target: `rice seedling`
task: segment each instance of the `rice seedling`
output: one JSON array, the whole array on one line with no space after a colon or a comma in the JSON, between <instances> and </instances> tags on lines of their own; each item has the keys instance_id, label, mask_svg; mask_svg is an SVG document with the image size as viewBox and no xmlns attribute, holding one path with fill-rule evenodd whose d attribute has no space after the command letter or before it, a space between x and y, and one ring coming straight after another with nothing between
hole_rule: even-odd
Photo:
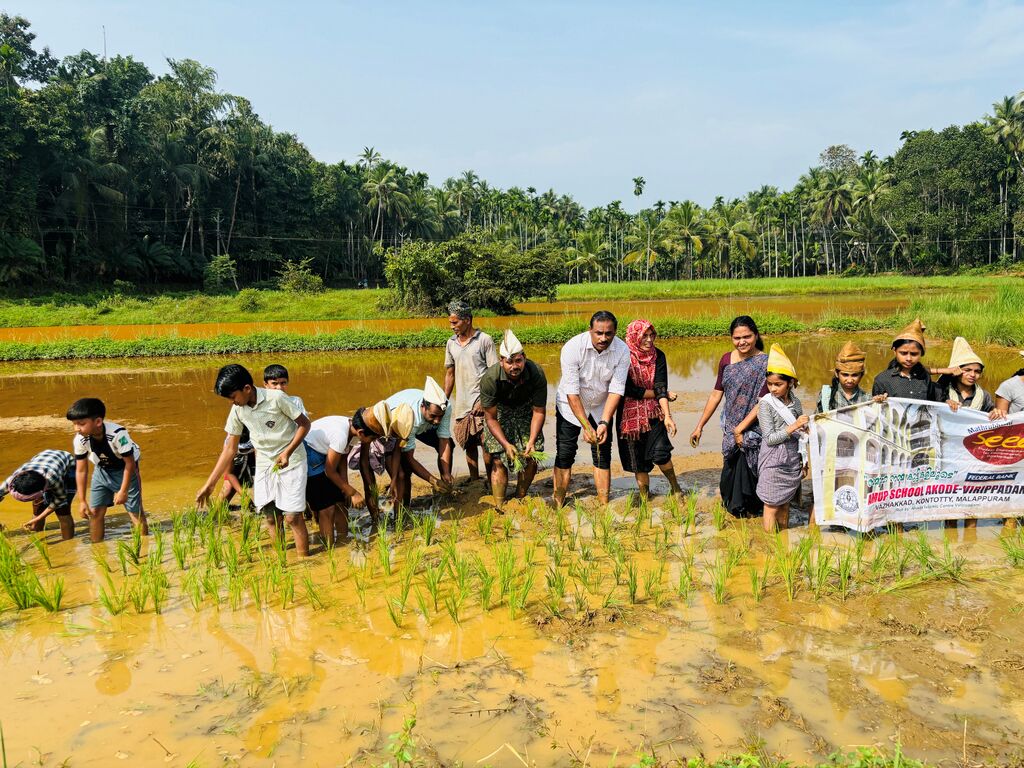
<instances>
[{"instance_id":1,"label":"rice seedling","mask_svg":"<svg viewBox=\"0 0 1024 768\"><path fill-rule=\"evenodd\" d=\"M404 621L404 613L401 607L399 606L398 601L385 595L384 601L389 617L396 628L401 629Z\"/></svg>"},{"instance_id":2,"label":"rice seedling","mask_svg":"<svg viewBox=\"0 0 1024 768\"><path fill-rule=\"evenodd\" d=\"M1010 565L1015 568L1019 568L1024 567L1024 527L1018 526L1011 531L1004 531L999 538L999 542Z\"/></svg>"},{"instance_id":3,"label":"rice seedling","mask_svg":"<svg viewBox=\"0 0 1024 768\"><path fill-rule=\"evenodd\" d=\"M458 625L461 625L461 610L465 597L464 593L460 591L451 591L445 595L444 602L445 608L453 622Z\"/></svg>"},{"instance_id":4,"label":"rice seedling","mask_svg":"<svg viewBox=\"0 0 1024 768\"><path fill-rule=\"evenodd\" d=\"M630 604L636 604L639 583L638 572L638 568L634 562L631 560L626 563L627 587Z\"/></svg>"},{"instance_id":5,"label":"rice seedling","mask_svg":"<svg viewBox=\"0 0 1024 768\"><path fill-rule=\"evenodd\" d=\"M716 554L714 562L705 567L710 579L713 600L717 604L722 604L728 599L727 588L727 583L730 573L730 569L728 557L722 557L720 552Z\"/></svg>"},{"instance_id":6,"label":"rice seedling","mask_svg":"<svg viewBox=\"0 0 1024 768\"><path fill-rule=\"evenodd\" d=\"M156 559L149 559L146 567L140 574L145 582L147 590L153 603L154 612L160 615L170 587L168 578L162 569L160 561Z\"/></svg>"},{"instance_id":7,"label":"rice seedling","mask_svg":"<svg viewBox=\"0 0 1024 768\"><path fill-rule=\"evenodd\" d=\"M787 548L780 536L775 539L774 565L784 585L788 599L791 601L795 599L798 583L802 560L802 551L799 547Z\"/></svg>"},{"instance_id":8,"label":"rice seedling","mask_svg":"<svg viewBox=\"0 0 1024 768\"><path fill-rule=\"evenodd\" d=\"M102 573L109 574L113 572L110 565L107 561L102 548L98 547L93 547L91 550L91 557L98 570Z\"/></svg>"},{"instance_id":9,"label":"rice seedling","mask_svg":"<svg viewBox=\"0 0 1024 768\"><path fill-rule=\"evenodd\" d=\"M232 611L236 611L240 609L242 605L244 582L240 576L228 574L227 585L228 603Z\"/></svg>"},{"instance_id":10,"label":"rice seedling","mask_svg":"<svg viewBox=\"0 0 1024 768\"><path fill-rule=\"evenodd\" d=\"M567 585L566 574L553 565L546 571L545 578L549 594L557 601L560 602L564 599L567 589Z\"/></svg>"},{"instance_id":11,"label":"rice seedling","mask_svg":"<svg viewBox=\"0 0 1024 768\"><path fill-rule=\"evenodd\" d=\"M684 536L688 536L692 533L696 533L697 508L698 498L696 491L690 491L686 498L685 521Z\"/></svg>"},{"instance_id":12,"label":"rice seedling","mask_svg":"<svg viewBox=\"0 0 1024 768\"><path fill-rule=\"evenodd\" d=\"M489 544L493 532L493 528L495 520L495 511L493 507L488 507L482 515L478 516L477 523L478 531L485 542Z\"/></svg>"},{"instance_id":13,"label":"rice seedling","mask_svg":"<svg viewBox=\"0 0 1024 768\"><path fill-rule=\"evenodd\" d=\"M440 563L426 567L423 572L423 578L424 584L433 601L435 611L439 610L439 606L440 586L443 579L445 565L443 560Z\"/></svg>"},{"instance_id":14,"label":"rice seedling","mask_svg":"<svg viewBox=\"0 0 1024 768\"><path fill-rule=\"evenodd\" d=\"M511 590L508 599L508 603L511 619L515 620L519 612L525 609L534 583L536 570L534 567L530 567L526 571L519 585Z\"/></svg>"},{"instance_id":15,"label":"rice seedling","mask_svg":"<svg viewBox=\"0 0 1024 768\"><path fill-rule=\"evenodd\" d=\"M458 592L462 595L467 594L470 588L470 581L472 573L472 563L468 557L457 555L455 560L449 561L449 568Z\"/></svg>"},{"instance_id":16,"label":"rice seedling","mask_svg":"<svg viewBox=\"0 0 1024 768\"><path fill-rule=\"evenodd\" d=\"M120 589L115 588L110 574L108 571L105 575L106 585L101 585L99 597L100 602L110 615L119 615L124 612L128 604L128 585L127 581L122 582Z\"/></svg>"},{"instance_id":17,"label":"rice seedling","mask_svg":"<svg viewBox=\"0 0 1024 768\"><path fill-rule=\"evenodd\" d=\"M576 614L587 614L590 609L589 602L585 594L577 589L573 595L573 608Z\"/></svg>"},{"instance_id":18,"label":"rice seedling","mask_svg":"<svg viewBox=\"0 0 1024 768\"><path fill-rule=\"evenodd\" d=\"M513 536L515 531L515 521L513 515L507 514L502 517L502 529L504 537L506 541L510 540Z\"/></svg>"},{"instance_id":19,"label":"rice seedling","mask_svg":"<svg viewBox=\"0 0 1024 768\"><path fill-rule=\"evenodd\" d=\"M59 611L65 592L65 582L63 576L58 576L47 581L45 585L33 573L34 581L34 597L35 603L51 613Z\"/></svg>"},{"instance_id":20,"label":"rice seedling","mask_svg":"<svg viewBox=\"0 0 1024 768\"><path fill-rule=\"evenodd\" d=\"M425 620L429 623L430 617L430 611L429 604L422 591L417 588L415 591L415 595L419 611Z\"/></svg>"},{"instance_id":21,"label":"rice seedling","mask_svg":"<svg viewBox=\"0 0 1024 768\"><path fill-rule=\"evenodd\" d=\"M575 552L577 549L579 538L579 533L578 528L574 527L569 529L566 543L569 551Z\"/></svg>"},{"instance_id":22,"label":"rice seedling","mask_svg":"<svg viewBox=\"0 0 1024 768\"><path fill-rule=\"evenodd\" d=\"M570 530L568 519L564 508L556 509L555 519L556 531L560 541L564 539Z\"/></svg>"},{"instance_id":23,"label":"rice seedling","mask_svg":"<svg viewBox=\"0 0 1024 768\"><path fill-rule=\"evenodd\" d=\"M919 567L922 572L927 572L930 568L931 562L936 557L933 549L924 530L919 530L916 538L914 551Z\"/></svg>"},{"instance_id":24,"label":"rice seedling","mask_svg":"<svg viewBox=\"0 0 1024 768\"><path fill-rule=\"evenodd\" d=\"M653 600L657 603L656 594L662 593L661 584L664 573L664 564L661 564L658 568L645 571L643 575L644 591L647 597Z\"/></svg>"},{"instance_id":25,"label":"rice seedling","mask_svg":"<svg viewBox=\"0 0 1024 768\"><path fill-rule=\"evenodd\" d=\"M524 541L522 551L524 565L528 567L533 565L536 560L537 543L534 541Z\"/></svg>"},{"instance_id":26,"label":"rice seedling","mask_svg":"<svg viewBox=\"0 0 1024 768\"><path fill-rule=\"evenodd\" d=\"M748 570L751 588L751 593L755 603L760 603L765 595L771 565L770 561L766 559L764 566L760 571L754 565L750 565Z\"/></svg>"},{"instance_id":27,"label":"rice seedling","mask_svg":"<svg viewBox=\"0 0 1024 768\"><path fill-rule=\"evenodd\" d=\"M45 563L48 569L52 569L53 568L47 544L43 537L36 535L30 539L33 546L39 555L41 560Z\"/></svg>"},{"instance_id":28,"label":"rice seedling","mask_svg":"<svg viewBox=\"0 0 1024 768\"><path fill-rule=\"evenodd\" d=\"M224 561L228 575L232 578L238 577L240 573L242 556L239 548L236 544L233 538L228 536L223 548L224 556Z\"/></svg>"},{"instance_id":29,"label":"rice seedling","mask_svg":"<svg viewBox=\"0 0 1024 768\"><path fill-rule=\"evenodd\" d=\"M144 614L149 598L149 591L148 584L140 575L131 578L129 587L127 593L129 602L137 614Z\"/></svg>"},{"instance_id":30,"label":"rice seedling","mask_svg":"<svg viewBox=\"0 0 1024 768\"><path fill-rule=\"evenodd\" d=\"M390 576L392 572L391 549L387 530L383 521L378 528L375 547L376 549L378 560L386 575Z\"/></svg>"},{"instance_id":31,"label":"rice seedling","mask_svg":"<svg viewBox=\"0 0 1024 768\"><path fill-rule=\"evenodd\" d=\"M837 557L838 591L841 601L845 601L849 594L852 586L853 560L853 553L848 549L844 549Z\"/></svg>"},{"instance_id":32,"label":"rice seedling","mask_svg":"<svg viewBox=\"0 0 1024 768\"><path fill-rule=\"evenodd\" d=\"M831 586L831 578L834 572L833 559L834 550L826 550L820 544L816 550L816 556L813 569L807 569L812 581L811 588L816 598L820 598Z\"/></svg>"},{"instance_id":33,"label":"rice seedling","mask_svg":"<svg viewBox=\"0 0 1024 768\"><path fill-rule=\"evenodd\" d=\"M209 564L202 577L202 586L204 595L210 598L215 606L219 606L221 601L220 590L220 583L216 573L212 569Z\"/></svg>"},{"instance_id":34,"label":"rice seedling","mask_svg":"<svg viewBox=\"0 0 1024 768\"><path fill-rule=\"evenodd\" d=\"M294 574L290 572L285 572L278 583L278 591L281 601L282 609L287 609L289 605L294 604Z\"/></svg>"},{"instance_id":35,"label":"rice seedling","mask_svg":"<svg viewBox=\"0 0 1024 768\"><path fill-rule=\"evenodd\" d=\"M395 534L400 536L405 527L405 525L408 515L406 508L402 503L396 506L394 530Z\"/></svg>"},{"instance_id":36,"label":"rice seedling","mask_svg":"<svg viewBox=\"0 0 1024 768\"><path fill-rule=\"evenodd\" d=\"M713 524L716 530L720 531L724 529L726 525L727 513L720 500L716 499L712 504L711 511Z\"/></svg>"},{"instance_id":37,"label":"rice seedling","mask_svg":"<svg viewBox=\"0 0 1024 768\"><path fill-rule=\"evenodd\" d=\"M308 572L303 575L303 585L305 590L305 594L308 604L315 610L322 610L326 609L327 605L320 587L315 583Z\"/></svg>"},{"instance_id":38,"label":"rice seedling","mask_svg":"<svg viewBox=\"0 0 1024 768\"><path fill-rule=\"evenodd\" d=\"M496 577L487 570L485 566L477 570L478 581L477 592L482 611L487 612L490 608Z\"/></svg>"},{"instance_id":39,"label":"rice seedling","mask_svg":"<svg viewBox=\"0 0 1024 768\"><path fill-rule=\"evenodd\" d=\"M565 551L560 541L553 539L548 539L544 545L551 563L557 567L561 567L564 561Z\"/></svg>"},{"instance_id":40,"label":"rice seedling","mask_svg":"<svg viewBox=\"0 0 1024 768\"><path fill-rule=\"evenodd\" d=\"M509 595L512 590L516 572L516 554L511 544L505 544L499 545L494 548L494 557L498 572L498 580L501 598L504 599Z\"/></svg>"},{"instance_id":41,"label":"rice seedling","mask_svg":"<svg viewBox=\"0 0 1024 768\"><path fill-rule=\"evenodd\" d=\"M693 581L691 568L689 564L684 563L680 565L676 590L678 595L684 602L688 600L692 591Z\"/></svg>"},{"instance_id":42,"label":"rice seedling","mask_svg":"<svg viewBox=\"0 0 1024 768\"><path fill-rule=\"evenodd\" d=\"M938 577L944 579L954 581L961 581L964 568L966 564L966 557L953 554L949 540L944 540L943 547L943 552L941 556L935 556L932 561L931 568L932 572Z\"/></svg>"},{"instance_id":43,"label":"rice seedling","mask_svg":"<svg viewBox=\"0 0 1024 768\"><path fill-rule=\"evenodd\" d=\"M268 590L266 576L253 573L248 576L247 585L250 598L255 606L262 609L266 606ZM201 591L200 594L200 602L201 600Z\"/></svg>"},{"instance_id":44,"label":"rice seedling","mask_svg":"<svg viewBox=\"0 0 1024 768\"><path fill-rule=\"evenodd\" d=\"M367 574L365 569L353 566L350 571L351 575L361 607L365 610L366 604L366 594L368 585L367 580Z\"/></svg>"},{"instance_id":45,"label":"rice seedling","mask_svg":"<svg viewBox=\"0 0 1024 768\"><path fill-rule=\"evenodd\" d=\"M742 547L734 544L734 542L729 542L726 548L725 556L725 560L727 572L727 578L731 575L736 566L742 561L746 554Z\"/></svg>"},{"instance_id":46,"label":"rice seedling","mask_svg":"<svg viewBox=\"0 0 1024 768\"><path fill-rule=\"evenodd\" d=\"M175 535L172 540L172 553L179 570L184 571L187 566L187 562L191 552L190 540Z\"/></svg>"},{"instance_id":47,"label":"rice seedling","mask_svg":"<svg viewBox=\"0 0 1024 768\"><path fill-rule=\"evenodd\" d=\"M669 531L665 528L660 528L655 532L654 545L654 553L656 558L663 561L667 559L671 554L672 545L669 540Z\"/></svg>"},{"instance_id":48,"label":"rice seedling","mask_svg":"<svg viewBox=\"0 0 1024 768\"><path fill-rule=\"evenodd\" d=\"M126 577L128 573L129 549L127 545L124 541L120 541L116 549L119 564L120 564L122 575Z\"/></svg>"},{"instance_id":49,"label":"rice seedling","mask_svg":"<svg viewBox=\"0 0 1024 768\"><path fill-rule=\"evenodd\" d=\"M676 494L670 493L666 499L664 505L665 513L668 519L678 526L682 525L684 518L683 509Z\"/></svg>"},{"instance_id":50,"label":"rice seedling","mask_svg":"<svg viewBox=\"0 0 1024 768\"><path fill-rule=\"evenodd\" d=\"M337 570L338 566L335 553L336 551L334 547L330 547L326 551L327 562L328 566L329 582L334 584L337 580Z\"/></svg>"},{"instance_id":51,"label":"rice seedling","mask_svg":"<svg viewBox=\"0 0 1024 768\"><path fill-rule=\"evenodd\" d=\"M858 576L862 573L864 565L864 559L867 540L863 534L856 534L854 548L854 552L856 565L856 569Z\"/></svg>"},{"instance_id":52,"label":"rice seedling","mask_svg":"<svg viewBox=\"0 0 1024 768\"><path fill-rule=\"evenodd\" d=\"M130 553L133 563L138 564L141 558L142 544L142 540L143 536L141 526L137 526L133 525L130 532L129 543L130 541Z\"/></svg>"}]
</instances>

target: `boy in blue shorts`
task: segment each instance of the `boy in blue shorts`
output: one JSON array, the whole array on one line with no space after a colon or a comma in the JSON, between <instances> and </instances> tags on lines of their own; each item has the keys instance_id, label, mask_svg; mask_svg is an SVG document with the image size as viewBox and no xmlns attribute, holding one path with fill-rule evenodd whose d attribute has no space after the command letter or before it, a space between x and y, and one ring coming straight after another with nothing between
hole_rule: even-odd
<instances>
[{"instance_id":1,"label":"boy in blue shorts","mask_svg":"<svg viewBox=\"0 0 1024 768\"><path fill-rule=\"evenodd\" d=\"M0 485L0 500L9 495L19 501L32 503L35 516L24 525L24 529L37 532L44 530L46 517L56 512L63 540L70 540L75 536L74 524L71 512L71 503L76 491L76 481L75 460L73 454L59 450L44 450L17 469Z\"/></svg>"},{"instance_id":2,"label":"boy in blue shorts","mask_svg":"<svg viewBox=\"0 0 1024 768\"><path fill-rule=\"evenodd\" d=\"M196 495L196 505L203 506L236 456L242 432L247 428L256 454L256 469L253 481L253 501L257 510L263 513L272 535L283 539L285 523L291 528L297 553L301 558L309 555L308 532L303 515L306 505L307 459L303 441L310 429L310 422L300 406L283 391L255 387L251 373L241 365L233 364L220 368L213 391L232 402L225 428L228 437L209 479Z\"/></svg>"},{"instance_id":3,"label":"boy in blue shorts","mask_svg":"<svg viewBox=\"0 0 1024 768\"><path fill-rule=\"evenodd\" d=\"M148 535L148 526L142 503L139 466L140 450L124 427L114 422L106 421L106 407L98 398L82 398L73 402L65 417L74 424L73 452L76 462L76 488L82 515L89 523L91 542L103 541L105 534L105 515L109 506L124 505L134 526L140 526L143 535ZM90 462L94 467L88 497L86 491Z\"/></svg>"}]
</instances>

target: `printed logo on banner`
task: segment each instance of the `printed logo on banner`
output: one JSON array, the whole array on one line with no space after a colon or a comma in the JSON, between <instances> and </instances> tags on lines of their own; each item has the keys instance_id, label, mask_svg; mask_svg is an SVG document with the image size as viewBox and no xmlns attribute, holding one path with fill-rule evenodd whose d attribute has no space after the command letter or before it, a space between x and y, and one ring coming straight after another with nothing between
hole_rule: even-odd
<instances>
[{"instance_id":1,"label":"printed logo on banner","mask_svg":"<svg viewBox=\"0 0 1024 768\"><path fill-rule=\"evenodd\" d=\"M977 459L985 463L995 465L1008 465L1024 460L1024 423L1016 423L968 435L963 440L964 447Z\"/></svg>"},{"instance_id":2,"label":"printed logo on banner","mask_svg":"<svg viewBox=\"0 0 1024 768\"><path fill-rule=\"evenodd\" d=\"M999 473L966 473L965 482L1000 482L1011 481L1017 478L1018 472L1003 472Z\"/></svg>"},{"instance_id":3,"label":"printed logo on banner","mask_svg":"<svg viewBox=\"0 0 1024 768\"><path fill-rule=\"evenodd\" d=\"M833 500L834 506L846 514L853 514L858 512L860 505L858 495L854 488L850 486L842 486L834 492Z\"/></svg>"}]
</instances>

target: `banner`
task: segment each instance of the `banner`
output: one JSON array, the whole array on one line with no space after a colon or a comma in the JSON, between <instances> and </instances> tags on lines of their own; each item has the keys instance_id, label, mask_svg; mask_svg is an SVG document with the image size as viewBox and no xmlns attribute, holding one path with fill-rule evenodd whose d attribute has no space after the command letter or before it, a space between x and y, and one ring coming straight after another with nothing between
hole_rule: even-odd
<instances>
[{"instance_id":1,"label":"banner","mask_svg":"<svg viewBox=\"0 0 1024 768\"><path fill-rule=\"evenodd\" d=\"M881 403L870 402L812 416L810 434L810 456L816 521L822 525L838 525L864 532L892 522L912 522L953 519L1014 517L1024 514L1024 412L994 422L983 412L962 407L955 413L946 404L893 398Z\"/></svg>"}]
</instances>

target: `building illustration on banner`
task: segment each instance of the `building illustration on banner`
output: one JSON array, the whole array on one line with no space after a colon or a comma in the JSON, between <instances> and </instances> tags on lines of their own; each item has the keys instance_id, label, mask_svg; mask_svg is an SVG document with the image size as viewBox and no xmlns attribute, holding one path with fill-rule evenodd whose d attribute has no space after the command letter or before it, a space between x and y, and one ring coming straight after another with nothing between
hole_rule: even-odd
<instances>
[{"instance_id":1,"label":"building illustration on banner","mask_svg":"<svg viewBox=\"0 0 1024 768\"><path fill-rule=\"evenodd\" d=\"M888 490L903 483L900 478L916 471L941 468L942 431L936 410L926 405L909 402L887 401L862 405L815 415L815 426L820 436L818 443L819 453L811 458L821 467L823 487L834 489L833 495L826 493L821 502L823 514L818 523L827 523L834 517L837 505L847 514L856 514L863 500L873 491Z\"/></svg>"}]
</instances>

